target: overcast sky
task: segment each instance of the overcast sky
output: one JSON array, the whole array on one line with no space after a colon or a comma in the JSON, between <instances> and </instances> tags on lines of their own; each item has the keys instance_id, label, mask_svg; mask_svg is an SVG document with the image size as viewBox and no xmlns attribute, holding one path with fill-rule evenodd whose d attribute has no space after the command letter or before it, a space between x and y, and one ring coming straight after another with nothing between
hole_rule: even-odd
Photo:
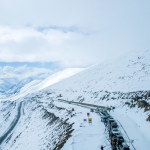
<instances>
[{"instance_id":1,"label":"overcast sky","mask_svg":"<svg viewBox=\"0 0 150 150\"><path fill-rule=\"evenodd\" d=\"M86 67L103 61L127 51L140 50L145 50L150 49L150 0L0 0L0 62L11 62L16 62L14 63L25 62L36 64L42 63L64 68L71 67Z\"/></svg>"}]
</instances>

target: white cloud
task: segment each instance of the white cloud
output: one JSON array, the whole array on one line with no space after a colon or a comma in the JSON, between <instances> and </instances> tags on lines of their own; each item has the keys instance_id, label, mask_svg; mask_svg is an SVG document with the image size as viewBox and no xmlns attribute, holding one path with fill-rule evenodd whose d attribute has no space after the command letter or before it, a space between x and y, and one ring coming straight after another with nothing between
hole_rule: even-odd
<instances>
[{"instance_id":1,"label":"white cloud","mask_svg":"<svg viewBox=\"0 0 150 150\"><path fill-rule=\"evenodd\" d=\"M55 72L49 69L42 68L28 67L25 65L24 66L16 67L6 66L4 67L0 67L0 77L1 79L10 78L17 78L22 79L30 77L34 77L38 76L38 79L43 78L45 78L54 73Z\"/></svg>"},{"instance_id":2,"label":"white cloud","mask_svg":"<svg viewBox=\"0 0 150 150\"><path fill-rule=\"evenodd\" d=\"M6 74L4 73L9 73L13 72L14 68L10 66L5 66L3 69L3 73Z\"/></svg>"},{"instance_id":3,"label":"white cloud","mask_svg":"<svg viewBox=\"0 0 150 150\"><path fill-rule=\"evenodd\" d=\"M93 50L90 45L94 44L89 42L93 42L93 35L88 35L76 32L70 32L72 31L64 32L62 30L58 30L52 29L51 28L41 31L36 30L33 28L29 27L21 29L20 28L18 29L10 27L0 27L0 61L15 62L15 61L24 62L49 62L51 61L56 62L60 62L65 65L70 66L74 66L78 65L83 66L88 64L86 63L92 63L94 62L92 56ZM91 52L90 57L89 56L90 50ZM90 59L91 56L92 59Z\"/></svg>"},{"instance_id":4,"label":"white cloud","mask_svg":"<svg viewBox=\"0 0 150 150\"><path fill-rule=\"evenodd\" d=\"M148 21L150 18L150 12L149 8L150 4L149 0L144 2L137 0L138 1L125 0L127 1L97 0L89 1L85 0L81 1L77 0L62 0L64 1L52 0L31 0L33 1L25 0L20 1L18 0L8 0L4 1L0 1L0 61L9 62L55 62L60 63L61 66L70 67L85 67L102 61L110 58L125 51L130 51L135 49L142 50L150 48L149 40L150 40L149 34L150 30L149 31L150 22Z\"/></svg>"}]
</instances>

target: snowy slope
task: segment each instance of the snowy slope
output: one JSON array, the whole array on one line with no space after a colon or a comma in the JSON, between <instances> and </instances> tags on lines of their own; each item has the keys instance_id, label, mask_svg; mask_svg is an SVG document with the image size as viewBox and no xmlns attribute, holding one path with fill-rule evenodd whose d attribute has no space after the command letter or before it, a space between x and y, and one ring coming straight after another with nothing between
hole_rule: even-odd
<instances>
[{"instance_id":1,"label":"snowy slope","mask_svg":"<svg viewBox=\"0 0 150 150\"><path fill-rule=\"evenodd\" d=\"M70 68L66 69L57 73L54 74L47 78L36 86L33 88L36 90L41 90L49 86L58 82L74 75L84 70L83 68Z\"/></svg>"},{"instance_id":2,"label":"snowy slope","mask_svg":"<svg viewBox=\"0 0 150 150\"><path fill-rule=\"evenodd\" d=\"M66 69L62 71L60 71L50 76L44 80L37 80L38 78L37 79L35 78L34 80L29 78L22 80L19 84L15 86L7 92L8 93L6 94L11 96L3 99L1 97L1 100L15 100L21 97L23 97L30 93L32 93L43 89L53 84L65 79L66 78L67 78L76 74L84 70L84 68L69 68L67 69ZM13 93L13 92L14 92L14 93L12 96L10 93ZM17 91L19 92L15 92L14 91ZM29 81L30 79L30 83Z\"/></svg>"},{"instance_id":3,"label":"snowy slope","mask_svg":"<svg viewBox=\"0 0 150 150\"><path fill-rule=\"evenodd\" d=\"M30 149L34 150L49 149L53 150L57 149L68 150L78 149L87 150L97 150L100 148L101 144L105 144L107 146L107 150L111 150L109 141L107 140L108 136L106 136L104 132L105 128L103 123L100 120L100 116L95 113L91 113L91 117L93 118L93 123L90 127L88 123L83 121L84 118L88 119L87 116L87 112L90 112L90 109L72 105L62 103L52 100L57 97L57 93L53 93L52 91L46 92L41 91L33 94L29 94L24 98L17 100L18 104L20 102L22 103L21 110L21 117L15 127L6 138L0 145L0 149L7 150L23 150ZM4 120L3 122L4 130L6 120L11 123L8 119L5 120L5 116L3 115ZM3 114L7 114L7 110L3 109ZM53 99L49 98L53 96ZM1 133L0 138L1 139Z\"/></svg>"},{"instance_id":4,"label":"snowy slope","mask_svg":"<svg viewBox=\"0 0 150 150\"><path fill-rule=\"evenodd\" d=\"M150 83L149 81L150 77L150 51L132 52L119 57L91 67L84 70L76 70L72 72L72 70L63 71L55 74L40 83L36 82L29 83L21 89L19 94L12 97L12 101L18 98L17 102L22 102L24 103L21 114L21 118L12 133L3 143L2 148L4 149L26 149L26 144L28 149L52 149L63 146L62 150L74 150L78 149L85 150L99 150L101 144L106 145L106 149L110 150L110 142L108 142L108 137L104 130L104 125L100 122L100 118L95 113L91 113L91 117L93 118L93 125L91 128L82 120L87 118L86 114L90 110L80 107L67 104L63 104L57 101L58 98L100 105L115 108L115 109L109 113L115 118L115 120L120 122L129 136L137 150L149 150L150 144L150 135L148 131L149 124L146 120L150 112L150 89L149 91ZM3 122L1 123L7 122L7 128L10 121L5 120L5 116L2 115ZM73 113L72 108L76 108ZM4 111L5 115L8 111ZM64 119L68 119L66 123ZM66 133L70 133L69 137ZM2 104L1 107L5 107ZM1 126L5 129L5 126ZM127 141L128 144L131 141ZM19 98L24 96L24 98ZM15 108L13 112L15 112Z\"/></svg>"},{"instance_id":5,"label":"snowy slope","mask_svg":"<svg viewBox=\"0 0 150 150\"><path fill-rule=\"evenodd\" d=\"M31 94L28 98L27 96L26 99L21 99L17 101L22 103L20 115L21 116L15 127L0 145L0 149L7 150L25 150L30 149L34 150L43 149L60 149L66 140L70 137L73 130L72 129L73 121L71 122L66 121L69 119L72 112L68 111L67 109L58 107L52 104L50 100L48 98L48 94L44 93L40 93L43 98L41 101L41 98L35 97L36 95ZM0 143L1 141L1 137L3 134L2 132L0 135ZM3 121L5 124L6 120L9 122L7 119ZM7 110L3 110L5 114ZM3 124L4 125L3 130L5 126L5 125Z\"/></svg>"},{"instance_id":6,"label":"snowy slope","mask_svg":"<svg viewBox=\"0 0 150 150\"><path fill-rule=\"evenodd\" d=\"M131 52L119 57L116 59L110 60L104 63L96 65L74 76L60 82L52 86L51 87L51 88L56 89L65 89L82 90L86 90L91 91L89 90L96 91L100 90L115 91L121 91L125 92L132 91L145 90L149 90L150 84L149 80L150 76L150 51L146 50L148 51L142 52Z\"/></svg>"},{"instance_id":7,"label":"snowy slope","mask_svg":"<svg viewBox=\"0 0 150 150\"><path fill-rule=\"evenodd\" d=\"M135 147L140 150L144 149L149 150L150 144L150 135L148 131L149 122L146 121L150 113L150 68L150 51L139 52L132 52L109 61L91 67L71 77L61 81L49 87L49 90L55 91L56 95L61 95L61 99L67 99L72 101L76 101L100 105L109 107L111 106L115 108L116 113L112 114L121 122L128 134L134 142Z\"/></svg>"}]
</instances>

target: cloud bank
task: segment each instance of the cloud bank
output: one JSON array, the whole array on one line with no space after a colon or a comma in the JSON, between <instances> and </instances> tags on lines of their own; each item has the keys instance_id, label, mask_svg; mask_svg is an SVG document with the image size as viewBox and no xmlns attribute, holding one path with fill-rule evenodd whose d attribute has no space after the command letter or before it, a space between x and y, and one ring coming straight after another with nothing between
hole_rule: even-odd
<instances>
[{"instance_id":1,"label":"cloud bank","mask_svg":"<svg viewBox=\"0 0 150 150\"><path fill-rule=\"evenodd\" d=\"M34 77L38 76L38 79L44 79L54 73L55 72L49 69L42 68L28 67L25 65L20 67L15 67L15 68L10 66L0 67L0 79L15 78L19 78L17 79L21 80L25 78Z\"/></svg>"},{"instance_id":2,"label":"cloud bank","mask_svg":"<svg viewBox=\"0 0 150 150\"><path fill-rule=\"evenodd\" d=\"M1 62L53 62L58 64L63 67L85 67L111 58L126 51L139 50L144 50L149 49L150 45L150 32L149 28L150 24L149 20L150 18L150 12L149 8L150 4L148 0L141 2L140 0L134 1L127 0L123 1L116 0L116 1L109 0L105 1L101 0L85 1L87 0L80 1L78 0L74 1L65 0L61 1L43 0L44 1L36 0L21 0L23 1L15 0L14 1L9 0L5 1L1 1L0 4L0 59Z\"/></svg>"}]
</instances>

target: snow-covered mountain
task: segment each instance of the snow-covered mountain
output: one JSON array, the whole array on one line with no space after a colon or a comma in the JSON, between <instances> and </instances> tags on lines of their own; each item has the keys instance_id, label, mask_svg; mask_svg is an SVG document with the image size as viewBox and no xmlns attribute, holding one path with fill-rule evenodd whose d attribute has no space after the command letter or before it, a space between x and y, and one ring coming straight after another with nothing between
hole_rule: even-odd
<instances>
[{"instance_id":1,"label":"snow-covered mountain","mask_svg":"<svg viewBox=\"0 0 150 150\"><path fill-rule=\"evenodd\" d=\"M25 78L27 79L22 80L16 85L14 85L11 89L4 93L7 95L4 97L4 96L2 97L1 95L1 99L6 100L15 100L21 97L23 97L30 93L32 93L43 89L47 87L64 79L74 75L84 70L84 68L69 68L51 75L45 79L43 80L39 80L38 81L39 77Z\"/></svg>"},{"instance_id":2,"label":"snow-covered mountain","mask_svg":"<svg viewBox=\"0 0 150 150\"><path fill-rule=\"evenodd\" d=\"M1 66L0 69L0 92L1 98L6 96L7 97L11 95L19 92L22 87L34 80L36 80L36 84L37 83L43 80L47 77L51 75L53 72L53 71L49 69L39 68L35 68L27 67L25 64L25 66L14 68L15 67L6 66L2 68Z\"/></svg>"},{"instance_id":3,"label":"snow-covered mountain","mask_svg":"<svg viewBox=\"0 0 150 150\"><path fill-rule=\"evenodd\" d=\"M149 80L150 78L150 51L148 50L146 51L142 52L134 52L128 53L115 59L110 60L101 64L96 65L87 69L82 72L79 73L74 76L55 84L51 86L51 88L56 89L62 89L69 90L71 89L75 91L87 91L85 90L92 91L98 91L102 90L113 91L120 91L125 92L134 91L145 90L149 90L150 84Z\"/></svg>"},{"instance_id":4,"label":"snow-covered mountain","mask_svg":"<svg viewBox=\"0 0 150 150\"><path fill-rule=\"evenodd\" d=\"M45 89L45 91L52 91L56 94L49 97L54 100L59 98L68 100L94 104L115 108L115 112L112 112L112 116L119 120L124 127L126 131L129 135L131 139L133 139L136 149L144 150L142 149L148 150L150 146L150 135L148 131L150 118L150 52L148 49L147 51L133 52L128 53L118 57L117 59L113 59L97 65L91 67L75 75L50 86L49 88Z\"/></svg>"},{"instance_id":5,"label":"snow-covered mountain","mask_svg":"<svg viewBox=\"0 0 150 150\"><path fill-rule=\"evenodd\" d=\"M131 52L119 57L85 69L68 69L52 75L43 81L42 82L34 81L30 82L21 88L17 94L9 98L14 102L6 101L0 103L1 110L0 121L1 119L0 127L0 131L6 130L8 127L9 129L16 112L19 122L15 125L15 130L11 132L10 136L3 140L2 148L15 150L24 149L31 149L35 150L40 149L55 149L69 150L74 149L91 150L96 150L100 148L100 145L106 145L107 150L111 150L110 142L108 142L108 137L106 133L104 125L100 122L100 118L96 113L91 113L91 117L93 118L93 125L90 127L82 120L87 117L85 113L89 112L88 108L84 108L70 104L64 104L57 101L59 98L68 100L94 104L112 108L110 115L114 117L116 121L119 121L132 141L137 150L149 150L150 144L150 135L148 131L150 118L150 81L149 83L150 75L150 51L135 52ZM127 140L126 142L129 144L132 142ZM7 132L3 132L5 136Z\"/></svg>"},{"instance_id":6,"label":"snow-covered mountain","mask_svg":"<svg viewBox=\"0 0 150 150\"><path fill-rule=\"evenodd\" d=\"M73 76L50 86L49 89L61 94L63 99L69 99L69 100L85 102L97 104L104 104L102 100L106 100L104 105L117 107L116 106L121 104L116 101L122 99L124 104L133 107L137 106L141 108L148 113L150 109L150 82L150 52L148 49L147 51L135 52L128 53L115 59L110 60L101 64L96 65L89 68ZM112 102L111 100L117 100Z\"/></svg>"},{"instance_id":7,"label":"snow-covered mountain","mask_svg":"<svg viewBox=\"0 0 150 150\"><path fill-rule=\"evenodd\" d=\"M86 69L82 68L69 68L67 69L66 69L62 71L56 73L50 76L36 86L35 88L37 88L37 90L41 90L60 81L70 77Z\"/></svg>"}]
</instances>

